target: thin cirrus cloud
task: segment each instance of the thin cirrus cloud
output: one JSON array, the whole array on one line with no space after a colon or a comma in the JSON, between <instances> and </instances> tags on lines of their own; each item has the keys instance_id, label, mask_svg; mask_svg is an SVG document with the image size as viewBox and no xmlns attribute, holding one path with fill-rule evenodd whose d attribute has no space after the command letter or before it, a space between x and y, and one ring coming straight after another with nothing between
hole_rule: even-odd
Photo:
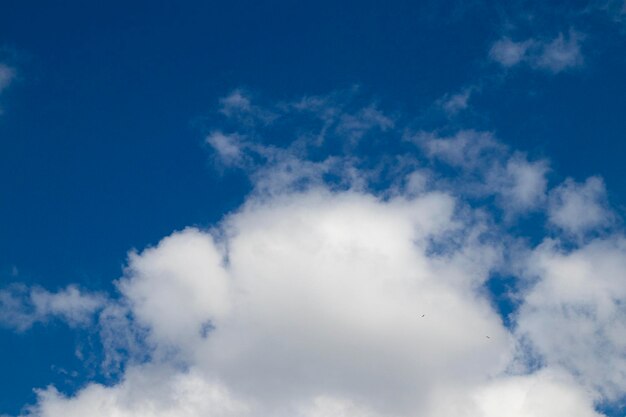
<instances>
[{"instance_id":1,"label":"thin cirrus cloud","mask_svg":"<svg viewBox=\"0 0 626 417\"><path fill-rule=\"evenodd\" d=\"M560 33L555 38L548 40L538 40L532 38L520 41L514 41L507 37L500 39L493 44L489 52L489 58L506 68L510 68L524 63L532 68L542 70L556 74L583 65L584 61L581 49L582 35L574 31L570 31L567 35Z\"/></svg>"},{"instance_id":2,"label":"thin cirrus cloud","mask_svg":"<svg viewBox=\"0 0 626 417\"><path fill-rule=\"evenodd\" d=\"M506 147L492 132L461 130L451 133L412 131L400 116L390 117L379 107L345 92L279 103L257 104L247 95L220 101L238 109L221 113L226 122L214 126L206 141L219 162L249 175L252 189L242 206L208 230L190 227L170 234L153 247L130 253L115 295L95 295L70 287L57 293L24 289L18 294L3 293L3 314L34 311L34 318L15 319L13 326L23 331L35 322L58 316L78 327L96 319L107 363L121 372L119 381L105 386L93 381L74 393L62 393L53 387L38 389L36 402L24 408L23 417L133 416L137 417L262 416L441 417L467 415L482 417L597 417L596 405L617 400L626 387L626 370L622 359L626 294L623 290L624 232L595 221L576 225L570 216L602 202L604 189L594 176L583 183L549 184L549 162ZM519 304L507 326L485 287L495 274L515 274L521 285L512 296ZM534 246L508 226L518 217L533 211L545 217L545 236ZM388 155L357 154L359 146L369 146L383 133L396 143ZM291 131L292 141L273 142L273 125L281 132ZM572 233L585 231L587 239L572 239ZM346 146L333 146L320 157L320 151L337 141ZM599 227L606 233L592 236Z\"/></svg>"}]
</instances>

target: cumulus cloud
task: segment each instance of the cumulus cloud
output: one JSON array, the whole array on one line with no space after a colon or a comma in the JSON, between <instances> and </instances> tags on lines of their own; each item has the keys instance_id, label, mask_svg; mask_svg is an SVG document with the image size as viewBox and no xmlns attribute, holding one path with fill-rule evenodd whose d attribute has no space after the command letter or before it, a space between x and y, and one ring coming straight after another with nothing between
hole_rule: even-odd
<instances>
[{"instance_id":1,"label":"cumulus cloud","mask_svg":"<svg viewBox=\"0 0 626 417\"><path fill-rule=\"evenodd\" d=\"M567 35L560 33L554 38L550 40L527 39L522 41L514 41L506 37L495 42L492 46L489 53L490 58L504 67L509 68L522 63L527 63L530 67L547 71L555 74L573 68L581 66L584 62L580 44L582 39L581 35L574 31L570 31Z\"/></svg>"},{"instance_id":2,"label":"cumulus cloud","mask_svg":"<svg viewBox=\"0 0 626 417\"><path fill-rule=\"evenodd\" d=\"M142 324L151 329L150 335L154 340L155 346L184 346L202 335L202 324L209 324L208 320L223 315L229 308L228 288L225 273L221 263L222 257L215 247L212 237L192 228L163 240L158 247L145 250L141 255L130 253L129 264L125 272L126 277L118 283L121 292L130 303L135 317Z\"/></svg>"},{"instance_id":3,"label":"cumulus cloud","mask_svg":"<svg viewBox=\"0 0 626 417\"><path fill-rule=\"evenodd\" d=\"M122 382L109 388L93 383L69 398L50 388L39 392L39 400L25 415L47 417L82 415L184 416L287 415L324 417L329 415L372 416L452 416L462 412L488 417L508 412L521 416L593 416L592 401L585 391L565 377L546 373L516 377L503 375L514 355L513 339L479 287L498 258L469 256L462 246L437 255L429 254L429 241L454 229L475 227L455 218L454 198L434 191L413 199L396 198L387 202L359 192L334 193L327 190L314 189L302 194L290 194L268 201L251 200L238 212L225 219L226 243L207 232L187 228L140 254L131 254L125 275L118 284L140 324L147 327L154 352L152 364L128 368ZM172 363L186 363L185 370L170 367ZM497 401L505 395L511 403Z\"/></svg>"},{"instance_id":4,"label":"cumulus cloud","mask_svg":"<svg viewBox=\"0 0 626 417\"><path fill-rule=\"evenodd\" d=\"M491 132L461 129L446 135L435 132L413 132L376 106L334 94L262 106L238 92L221 101L222 113L231 129L211 129L205 139L224 165L246 171L253 186L243 205L208 230L189 227L171 234L152 247L130 253L122 276L115 282L117 295L99 298L72 287L57 293L33 296L39 289L0 293L6 323L23 331L44 317L58 317L79 324L96 313L106 364L119 370L120 380L107 386L92 381L75 393L62 393L51 387L38 390L38 400L21 414L25 417L109 416L318 417L500 417L598 417L595 407L600 401L614 401L625 388L624 346L622 276L625 243L617 231L608 237L570 242L568 234L590 230L571 219L603 205L604 188L591 179L581 185L569 181L551 190L547 178L549 163L509 149ZM502 209L514 221L512 214L541 209L557 228L553 238L534 248L508 230L501 220ZM519 273L520 287L513 295L521 306L511 314L513 324L505 324L487 287L492 277L503 271ZM359 158L351 151L367 138L371 147L383 134L397 152ZM251 122L240 115L267 112L278 116L267 123ZM588 224L598 225L592 214Z\"/></svg>"},{"instance_id":5,"label":"cumulus cloud","mask_svg":"<svg viewBox=\"0 0 626 417\"><path fill-rule=\"evenodd\" d=\"M303 195L288 195L277 201L253 201L226 220L229 244L225 245L209 233L190 229L171 235L154 248L132 255L124 278L119 283L139 321L149 329L153 347L170 351L147 365L129 367L120 383L109 387L93 383L69 398L51 387L38 392L38 402L27 410L24 416L50 417L82 415L158 417L172 416L256 416L275 415L315 417L334 415L371 417L394 416L521 416L594 416L592 395L562 371L546 369L533 375L503 376L513 351L511 336L481 293L472 285L485 279L490 262L470 268L453 253L430 257L425 248L430 237L461 226L453 223L454 200L444 194L433 193L411 200L382 201L370 195L312 190ZM184 370L162 362L173 355L187 364ZM211 323L211 331L203 332L204 324Z\"/></svg>"}]
</instances>

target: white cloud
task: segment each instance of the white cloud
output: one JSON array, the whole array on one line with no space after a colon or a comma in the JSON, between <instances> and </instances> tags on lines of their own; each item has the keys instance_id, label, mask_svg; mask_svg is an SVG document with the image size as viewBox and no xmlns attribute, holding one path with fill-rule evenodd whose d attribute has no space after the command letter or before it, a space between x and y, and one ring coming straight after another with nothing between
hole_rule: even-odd
<instances>
[{"instance_id":1,"label":"white cloud","mask_svg":"<svg viewBox=\"0 0 626 417\"><path fill-rule=\"evenodd\" d=\"M487 417L498 417L502 416L517 417L598 417L602 415L593 410L593 397L589 392L577 385L567 373L547 369L531 375L517 376L494 381L490 384L477 390L473 397L479 411L475 415Z\"/></svg>"},{"instance_id":2,"label":"white cloud","mask_svg":"<svg viewBox=\"0 0 626 417\"><path fill-rule=\"evenodd\" d=\"M519 334L528 338L548 365L558 365L570 370L578 377L580 382L596 392L611 399L619 398L626 390L626 359L623 352L626 348L626 327L623 322L626 315L626 240L622 237L613 237L602 240L596 240L578 249L570 251L560 248L559 242L548 240L538 247L528 261L528 277L537 281L524 296L524 303L517 319Z\"/></svg>"},{"instance_id":3,"label":"white cloud","mask_svg":"<svg viewBox=\"0 0 626 417\"><path fill-rule=\"evenodd\" d=\"M527 40L520 42L515 42L508 38L504 38L494 43L489 52L490 58L505 67L511 67L516 65L526 59L527 50L533 45L533 40Z\"/></svg>"},{"instance_id":4,"label":"white cloud","mask_svg":"<svg viewBox=\"0 0 626 417\"><path fill-rule=\"evenodd\" d=\"M152 352L146 337L147 330L136 323L126 301L118 302L110 300L99 313L97 319L97 332L99 336L103 355L100 368L104 375L108 376L119 374L125 365L130 364L142 363ZM91 353L78 348L75 353L81 359Z\"/></svg>"},{"instance_id":5,"label":"white cloud","mask_svg":"<svg viewBox=\"0 0 626 417\"><path fill-rule=\"evenodd\" d=\"M554 39L546 40L529 39L522 41L516 42L506 37L495 42L492 46L489 53L490 58L504 67L508 68L513 67L521 63L525 63L534 68L540 69L551 72L555 74L573 68L583 65L584 60L580 46L582 36L578 33L571 30L567 36L560 32Z\"/></svg>"},{"instance_id":6,"label":"white cloud","mask_svg":"<svg viewBox=\"0 0 626 417\"><path fill-rule=\"evenodd\" d=\"M422 148L428 157L441 160L450 165L467 169L480 169L491 164L495 157L497 159L506 151L506 147L496 140L491 132L484 132L472 130L461 130L451 136L442 137L430 132L422 132L415 136L412 140Z\"/></svg>"},{"instance_id":7,"label":"white cloud","mask_svg":"<svg viewBox=\"0 0 626 417\"><path fill-rule=\"evenodd\" d=\"M131 305L133 313L139 323L149 328L155 345L168 348L172 346L184 347L201 336L202 325L227 313L230 307L228 281L222 265L222 256L218 251L210 235L200 232L195 229L188 229L162 240L157 247L145 250L141 255L130 253L129 264L125 271L126 278L119 281L118 285L122 293Z\"/></svg>"},{"instance_id":8,"label":"white cloud","mask_svg":"<svg viewBox=\"0 0 626 417\"><path fill-rule=\"evenodd\" d=\"M551 224L574 236L581 237L588 232L603 228L611 224L614 219L614 214L609 210L604 182L600 177L590 177L583 183L576 183L572 179L568 179L558 187L551 191L550 195L548 217Z\"/></svg>"},{"instance_id":9,"label":"white cloud","mask_svg":"<svg viewBox=\"0 0 626 417\"><path fill-rule=\"evenodd\" d=\"M381 200L369 194L352 191L338 193L316 187L304 193L288 193L268 199L250 199L242 209L223 220L221 238L192 228L173 234L151 249L130 256L129 266L118 284L139 324L147 327L155 354L151 364L129 367L121 383L108 387L92 383L72 397L65 397L51 388L40 392L38 403L25 415L41 417L69 417L83 415L156 417L185 416L268 416L445 417L449 416L580 417L600 416L593 409L595 397L566 372L550 368L526 375L508 376L506 372L516 354L514 340L479 288L499 257L479 257L489 246L475 252L477 241L471 239L440 254L429 253L430 242L453 231L480 227L455 216L455 201L450 195L430 191L416 198ZM170 366L182 362L187 370L176 370Z\"/></svg>"},{"instance_id":10,"label":"white cloud","mask_svg":"<svg viewBox=\"0 0 626 417\"><path fill-rule=\"evenodd\" d=\"M386 131L394 126L393 120L384 114L374 106L372 105L361 109L357 112L353 114L343 114L340 118L336 129L340 135L345 135L350 141L355 142L362 138L365 134L373 129L377 129L381 131Z\"/></svg>"},{"instance_id":11,"label":"white cloud","mask_svg":"<svg viewBox=\"0 0 626 417\"><path fill-rule=\"evenodd\" d=\"M244 94L241 90L234 90L227 96L223 97L220 101L220 111L226 115L230 116L240 112L248 112L252 110L252 105L249 97Z\"/></svg>"},{"instance_id":12,"label":"white cloud","mask_svg":"<svg viewBox=\"0 0 626 417\"><path fill-rule=\"evenodd\" d=\"M23 331L29 328L37 322L43 322L56 318L63 320L73 326L83 325L91 321L95 312L103 307L105 300L101 295L82 292L75 286L71 285L55 293L50 292L38 287L31 289L21 286L15 286L0 290L0 324Z\"/></svg>"},{"instance_id":13,"label":"white cloud","mask_svg":"<svg viewBox=\"0 0 626 417\"><path fill-rule=\"evenodd\" d=\"M285 417L401 417L396 414L380 413L364 404L329 395L321 395L281 412L270 414L263 414L258 403L248 403L237 397L226 387L195 369L185 372L152 367L138 367L129 370L124 381L112 387L95 384L88 386L77 397L67 398L51 387L38 393L39 401L38 405L27 410L25 417L77 417L87 415L98 417L112 416L125 417L260 417L266 415ZM543 371L531 376L509 377L479 386L464 395L452 397L442 395L436 405L418 415L424 417L455 417L460 416L483 417L500 417L504 415L514 417L598 417L602 415L593 411L590 394L579 387L565 374L553 371Z\"/></svg>"},{"instance_id":14,"label":"white cloud","mask_svg":"<svg viewBox=\"0 0 626 417\"><path fill-rule=\"evenodd\" d=\"M559 34L554 40L544 45L540 54L533 63L537 67L549 70L555 73L582 65L584 61L580 48L580 37L576 33L572 32L567 39L563 34Z\"/></svg>"},{"instance_id":15,"label":"white cloud","mask_svg":"<svg viewBox=\"0 0 626 417\"><path fill-rule=\"evenodd\" d=\"M38 404L28 409L23 415L41 417L112 417L237 417L244 417L251 414L246 406L233 399L225 387L193 371L182 373L166 367L145 366L130 368L126 373L124 380L117 385L111 386L92 384L83 389L76 397L67 398L52 387L38 391Z\"/></svg>"},{"instance_id":16,"label":"white cloud","mask_svg":"<svg viewBox=\"0 0 626 417\"><path fill-rule=\"evenodd\" d=\"M98 313L97 323L105 353L104 364L121 372L122 380L109 386L91 383L72 395L64 395L50 387L39 392L38 402L23 414L32 417L112 416L165 417L270 417L501 417L595 417L594 404L624 391L622 353L626 332L620 324L624 315L620 285L625 244L619 239L598 241L567 252L547 241L539 247L508 247L517 236L508 234L494 203L509 214L546 208L553 223L569 233L590 229L573 223L572 216L603 202L604 190L593 179L581 185L569 181L550 192L546 178L549 163L509 150L491 133L463 129L447 136L422 132L412 136L374 105L354 105L329 95L269 107L278 125L303 116L308 123L297 123L293 141L282 147L256 133L254 125L233 112L266 112L239 95L222 102L244 131L226 135L217 129L206 138L223 162L246 170L254 187L241 208L225 216L213 230L185 229L140 252L131 252L123 276L116 282L118 297L102 298L100 305L83 302L90 295L73 290L33 298L28 291L5 297L12 310L43 317L56 316L75 322ZM524 291L514 294L522 304L512 328L505 327L484 286L494 271L513 270L510 261L523 265ZM404 155L377 155L385 166L364 163L340 145L382 131L394 137L399 148L407 138L419 146ZM438 173L439 166L456 173L453 181ZM325 144L342 149L333 154L318 152ZM386 173L392 176L383 190L375 188ZM581 334L598 338L591 343L574 339Z\"/></svg>"},{"instance_id":17,"label":"white cloud","mask_svg":"<svg viewBox=\"0 0 626 417\"><path fill-rule=\"evenodd\" d=\"M305 141L307 146L321 146L329 137L333 139L341 138L347 147L354 147L366 136L388 131L395 126L394 118L380 110L375 104L371 103L364 106L357 99L358 87L347 90L335 92L327 95L309 96L297 100L274 103L267 105L258 104L251 97L240 90L236 90L220 100L220 111L227 119L237 122L239 128L255 131L259 126L270 128L274 126L281 126L285 123L293 123L294 119L302 118L311 124L307 130L298 133L301 137L292 144L302 145Z\"/></svg>"},{"instance_id":18,"label":"white cloud","mask_svg":"<svg viewBox=\"0 0 626 417\"><path fill-rule=\"evenodd\" d=\"M251 97L242 90L236 89L226 96L220 99L219 104L220 104L219 111L225 116L237 120L240 124L252 127L259 125L265 125L273 122L280 115L272 111L253 104Z\"/></svg>"},{"instance_id":19,"label":"white cloud","mask_svg":"<svg viewBox=\"0 0 626 417\"><path fill-rule=\"evenodd\" d=\"M206 138L206 141L215 151L219 157L222 163L228 166L238 165L242 163L242 151L240 142L241 140L238 136L233 134L229 135L223 133L219 131L211 132Z\"/></svg>"},{"instance_id":20,"label":"white cloud","mask_svg":"<svg viewBox=\"0 0 626 417\"><path fill-rule=\"evenodd\" d=\"M467 88L462 91L458 93L452 95L448 94L441 98L438 103L441 107L449 116L453 116L463 110L467 108L470 99L473 91L472 88Z\"/></svg>"},{"instance_id":21,"label":"white cloud","mask_svg":"<svg viewBox=\"0 0 626 417\"><path fill-rule=\"evenodd\" d=\"M507 160L505 165L501 167L498 166L492 169L489 173L488 187L491 187L495 193L499 194L500 198L500 204L506 208L510 213L518 213L536 209L543 205L546 199L547 183L546 175L549 169L547 161L543 160L529 162L526 157L520 154L515 154Z\"/></svg>"},{"instance_id":22,"label":"white cloud","mask_svg":"<svg viewBox=\"0 0 626 417\"><path fill-rule=\"evenodd\" d=\"M453 167L459 168L462 172L454 178L457 182L455 191L460 194L485 195L497 195L500 206L511 215L515 215L540 208L546 201L548 162L544 160L530 161L522 153L512 153L490 133L471 130L460 130L453 135L445 137L432 133L421 132L410 139L423 149L425 154L432 159L441 161Z\"/></svg>"},{"instance_id":23,"label":"white cloud","mask_svg":"<svg viewBox=\"0 0 626 417\"><path fill-rule=\"evenodd\" d=\"M246 404L255 404L272 415L308 406L312 402L320 406L319 397L342 398L373 412L414 415L429 404L431 394L450 385L457 387L471 386L503 371L511 355L512 340L476 285L485 280L494 259L479 258L477 265L460 250L436 256L427 255L430 239L464 225L453 219L454 201L448 194L428 193L410 201L400 197L386 202L360 192L333 193L320 188L301 194L292 194L267 200L250 200L245 207L225 220L226 241L218 243L208 234L191 228L166 238L156 247L130 257L129 266L119 286L140 325L147 327L158 357L184 361L214 380ZM77 404L98 402L107 410L116 392L92 385L73 399L65 400L55 395L43 395L39 401L43 416L72 415ZM144 393L138 387L133 404L142 404ZM212 326L207 335L202 329L208 322ZM136 384L130 376L123 384Z\"/></svg>"}]
</instances>

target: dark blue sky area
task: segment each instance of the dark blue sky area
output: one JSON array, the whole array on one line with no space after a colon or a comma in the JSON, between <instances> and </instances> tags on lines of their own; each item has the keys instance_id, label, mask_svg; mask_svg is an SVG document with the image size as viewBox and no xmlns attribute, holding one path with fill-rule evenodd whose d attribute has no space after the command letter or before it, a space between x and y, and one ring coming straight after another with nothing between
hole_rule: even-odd
<instances>
[{"instance_id":1,"label":"dark blue sky area","mask_svg":"<svg viewBox=\"0 0 626 417\"><path fill-rule=\"evenodd\" d=\"M277 98L322 93L359 84L393 108L419 109L453 88L468 82L495 34L488 21L478 23L450 16L449 30L443 30L437 17L446 11L441 5L355 5L319 4L306 6L275 3L255 6L241 2L184 4L163 3L87 5L83 2L66 2L59 5L16 2L5 7L0 19L0 38L19 71L19 80L3 98L5 113L0 121L2 197L1 229L0 266L6 270L16 265L24 279L46 277L52 284L72 280L76 276L99 283L109 281L117 272L127 249L153 243L172 230L188 225L212 222L241 200L241 184L216 178L201 148L204 129L219 97L240 86ZM476 39L468 43L468 33Z\"/></svg>"}]
</instances>

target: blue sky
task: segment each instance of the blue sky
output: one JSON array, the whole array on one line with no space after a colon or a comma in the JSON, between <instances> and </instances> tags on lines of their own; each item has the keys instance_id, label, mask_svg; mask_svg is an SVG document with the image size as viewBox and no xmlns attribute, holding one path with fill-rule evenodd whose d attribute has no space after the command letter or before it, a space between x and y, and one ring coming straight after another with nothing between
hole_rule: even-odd
<instances>
[{"instance_id":1,"label":"blue sky","mask_svg":"<svg viewBox=\"0 0 626 417\"><path fill-rule=\"evenodd\" d=\"M0 415L54 417L89 408L88 388L103 382L121 403L155 404L140 379L143 375L168 375L164 393L191 386L199 392L231 392L217 404L198 404L190 416L236 403L258 415L325 416L336 410L354 415L445 415L439 403L475 402L473 415L491 417L490 398L524 392L533 383L563 395L562 403L588 414L623 415L626 366L623 362L626 277L619 267L624 254L622 219L626 195L622 156L626 153L626 81L626 11L621 1L475 2L319 2L297 5L290 2L105 2L5 2L0 8L0 245ZM433 347L414 354L423 359L452 339L464 349L447 352L454 360L481 363L488 352L493 358L485 372L439 364L390 376L402 363L390 359L385 370L370 371L340 354L346 345L366 345L371 337L406 347L433 338ZM379 277L397 274L395 264L424 277L405 313L434 305L449 333L418 329L414 340L401 335L416 324L403 322L392 307L405 301L368 296L401 284L379 284ZM248 301L269 333L253 330L250 317L234 307L203 307L243 302L209 277L224 274L245 293L262 294ZM454 319L466 315L499 340L476 352ZM277 319L287 314L324 342L305 349L297 339L276 345L274 328L293 334L292 323ZM363 333L346 311L360 311L361 305L379 305L385 312ZM312 293L319 295L319 311L264 296L284 292L286 300ZM196 303L188 300L160 298L161 290L177 294L209 294L181 316L164 314ZM235 333L252 348L229 362L216 351L233 349ZM342 278L352 262L394 259L355 269L365 284ZM320 369L341 369L343 375L323 378L303 363L318 360ZM516 415L560 415L547 404L534 411L522 404ZM289 390L278 381L266 390L256 387L277 368L274 378L298 389ZM38 396L32 391L53 385L67 397ZM204 328L200 342L172 328ZM403 237L420 247L414 259L404 255ZM412 402L406 384L424 387L424 397ZM616 370L612 375L591 357L610 357ZM374 388L383 382L393 388L368 403ZM204 264L218 255L224 257L225 272ZM384 357L412 358L400 348L382 352ZM262 268L273 259L284 281ZM313 269L310 277L288 261L290 257ZM323 325L334 313L347 328ZM578 343L580 335L599 335L598 343ZM378 348L374 342L361 356L371 360ZM557 341L570 339L571 349L559 348ZM403 236L405 228L419 230L415 236ZM255 367L264 358L275 367ZM454 300L454 308L434 299ZM281 348L290 360L279 362ZM266 306L279 304L281 315ZM452 388L451 378L465 382Z\"/></svg>"}]
</instances>

